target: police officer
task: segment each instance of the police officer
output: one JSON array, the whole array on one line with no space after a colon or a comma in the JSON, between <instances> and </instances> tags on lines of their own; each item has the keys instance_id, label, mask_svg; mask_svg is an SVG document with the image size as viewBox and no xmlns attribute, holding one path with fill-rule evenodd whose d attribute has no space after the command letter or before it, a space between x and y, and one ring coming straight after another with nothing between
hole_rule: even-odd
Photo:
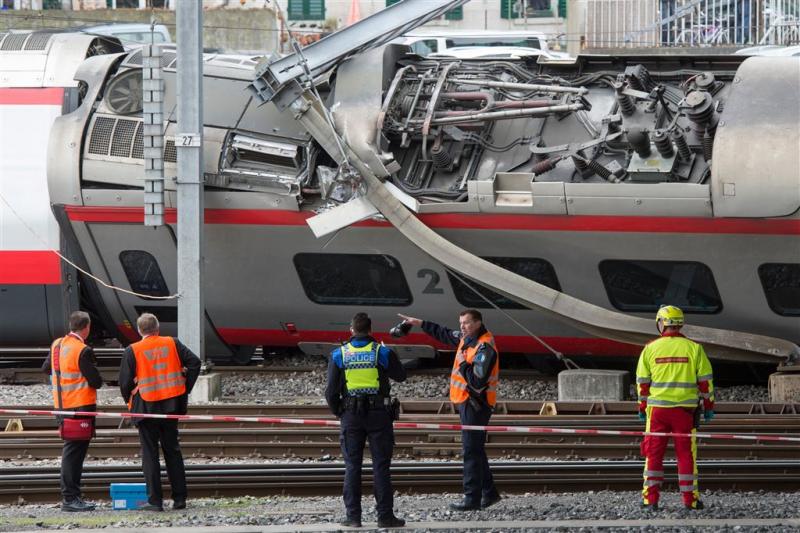
<instances>
[{"instance_id":1,"label":"police officer","mask_svg":"<svg viewBox=\"0 0 800 533\"><path fill-rule=\"evenodd\" d=\"M714 416L713 374L710 362L702 346L684 337L680 332L684 322L683 312L675 306L664 306L657 312L657 327L661 336L645 346L638 361L637 370L637 380L639 396L639 418L646 422L646 432L693 434L691 437L673 437L674 446L677 458L679 487L685 507L689 509L703 509L703 504L699 498L695 432L699 415L699 399L702 399L704 420L709 423ZM642 452L646 459L644 472L643 507L657 511L661 484L663 480L663 458L669 437L647 435L643 440Z\"/></svg>"},{"instance_id":2,"label":"police officer","mask_svg":"<svg viewBox=\"0 0 800 533\"><path fill-rule=\"evenodd\" d=\"M349 341L333 351L329 365L326 392L326 400L333 414L341 418L341 446L346 465L343 493L346 515L341 525L351 527L361 527L361 477L364 446L368 438L372 462L378 527L403 527L406 521L395 516L393 510L393 492L391 484L390 469L394 443L393 420L389 378L398 382L406 381L406 372L395 352L375 340L371 335L371 320L366 313L356 313L352 319L350 329L352 336Z\"/></svg>"},{"instance_id":3,"label":"police officer","mask_svg":"<svg viewBox=\"0 0 800 533\"><path fill-rule=\"evenodd\" d=\"M200 373L200 359L176 338L159 336L160 327L158 320L153 314L144 313L137 320L137 328L142 340L131 345L125 350L120 369L119 382L122 395L132 413L165 414L187 414L188 397ZM177 420L155 419L136 419L142 450L142 467L147 487L148 503L142 506L142 510L163 511L163 499L161 486L159 456L159 444L163 451L172 491L173 509L186 509L187 492L184 463L178 439Z\"/></svg>"},{"instance_id":4,"label":"police officer","mask_svg":"<svg viewBox=\"0 0 800 533\"><path fill-rule=\"evenodd\" d=\"M496 399L496 392L499 375L499 357L492 334L483 325L481 313L473 308L461 311L459 318L460 330L453 330L441 325L400 314L407 325L420 326L430 336L447 345L456 347L456 355L450 377L450 399L458 407L462 425L488 425ZM467 511L487 508L499 502L501 497L494 484L485 449L486 431L462 431L462 446L464 465L463 487L464 499L460 502L450 504L450 508L457 511Z\"/></svg>"},{"instance_id":5,"label":"police officer","mask_svg":"<svg viewBox=\"0 0 800 533\"><path fill-rule=\"evenodd\" d=\"M84 344L90 332L91 322L88 313L76 310L69 317L69 334L52 342L50 356L45 361L42 367L43 372L51 375L54 405L57 410L78 411L96 411L96 389L101 388L103 383L102 378L96 366L96 361L92 348ZM88 449L90 440L65 440L62 452L61 473L62 511L72 512L93 511L96 505L82 501L80 487L83 465ZM94 418L88 417L90 423L94 426Z\"/></svg>"}]
</instances>

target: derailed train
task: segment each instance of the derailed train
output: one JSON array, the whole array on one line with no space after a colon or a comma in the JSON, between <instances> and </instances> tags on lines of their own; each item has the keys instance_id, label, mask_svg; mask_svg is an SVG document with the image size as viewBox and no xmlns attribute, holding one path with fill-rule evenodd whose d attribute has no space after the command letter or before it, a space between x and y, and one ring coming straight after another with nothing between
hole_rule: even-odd
<instances>
[{"instance_id":1,"label":"derailed train","mask_svg":"<svg viewBox=\"0 0 800 533\"><path fill-rule=\"evenodd\" d=\"M419 219L453 243L500 266L585 301L647 318L664 302L683 307L692 323L800 341L800 102L800 62L795 58L582 56L576 62L544 63L499 58L473 61L431 60L408 54L406 47L389 45L346 59L317 76L314 82L337 127L354 151L386 172L385 178L416 201ZM544 347L510 320L519 321L565 354L632 355L636 346L600 339L471 284L424 253L382 219L368 219L317 240L305 224L309 218L351 198L359 190L287 108L257 104L247 90L254 77L255 60L230 56L204 57L205 270L206 334L209 353L227 353L244 362L255 346L297 346L314 353L346 338L346 321L356 309L370 312L377 332L387 331L399 311L447 323L459 307L481 307L504 352L547 353ZM46 252L59 247L80 266L113 284L152 296L167 296L176 290L175 180L167 179L167 226L156 229L143 226L142 179L141 52L119 53L109 47L76 64L75 75L50 86L9 84L16 74L1 63L0 109L4 144L2 191L26 224L49 232L47 244L28 245L35 237L4 204L0 280L2 344L43 343L57 331L68 308L90 309L105 334L134 341L133 321L144 310L158 315L166 332L175 333L176 303L138 297L104 288ZM167 49L162 60L165 82L165 175L174 176L176 168L175 53ZM39 38L45 59L75 46L68 35L32 33L20 46ZM406 356L431 354L431 341L418 331L399 341ZM34 164L38 173L22 193L16 170ZM0 35L0 58L13 56L5 41L15 34ZM44 158L47 130L47 189L42 186ZM58 226L45 221L50 204ZM30 109L49 110L34 121ZM37 137L25 133L40 124Z\"/></svg>"}]
</instances>

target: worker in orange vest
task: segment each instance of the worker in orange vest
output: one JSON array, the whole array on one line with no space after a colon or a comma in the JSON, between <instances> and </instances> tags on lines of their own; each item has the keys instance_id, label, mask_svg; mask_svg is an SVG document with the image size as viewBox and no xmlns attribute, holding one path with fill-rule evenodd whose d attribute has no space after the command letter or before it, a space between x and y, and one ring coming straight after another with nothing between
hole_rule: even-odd
<instances>
[{"instance_id":1,"label":"worker in orange vest","mask_svg":"<svg viewBox=\"0 0 800 533\"><path fill-rule=\"evenodd\" d=\"M69 334L54 341L51 346L50 355L45 361L42 367L43 372L50 375L53 391L54 406L57 410L74 411L96 411L96 389L101 388L103 383L102 378L97 368L93 349L85 344L91 328L91 322L88 313L76 310L69 317ZM91 436L83 440L65 440L62 452L61 469L62 510L69 512L93 511L96 505L84 501L81 497L80 485L84 460L87 454ZM76 417L87 421L94 429L94 417ZM63 418L58 416L60 426L64 423Z\"/></svg>"},{"instance_id":2,"label":"worker in orange vest","mask_svg":"<svg viewBox=\"0 0 800 533\"><path fill-rule=\"evenodd\" d=\"M482 314L473 308L461 311L459 318L459 330L453 330L435 323L400 314L406 324L422 327L425 333L448 346L456 347L456 355L450 377L450 399L458 408L462 425L488 425L495 404L499 373L499 354L496 348L493 335L483 325ZM501 497L494 484L485 449L486 431L462 431L462 446L464 465L463 485L465 498L460 502L450 504L451 510L462 511L485 509L499 502Z\"/></svg>"},{"instance_id":3,"label":"worker in orange vest","mask_svg":"<svg viewBox=\"0 0 800 533\"><path fill-rule=\"evenodd\" d=\"M160 328L158 319L153 314L144 313L137 320L137 329L142 339L126 348L120 368L119 382L122 395L132 413L165 414L187 414L188 397L199 375L201 363L198 357L179 341L172 337L159 336ZM136 418L142 449L142 467L147 487L148 503L140 507L141 510L163 511L163 498L160 479L159 444L163 452L172 491L173 509L185 509L187 496L185 469L178 438L177 420Z\"/></svg>"}]
</instances>

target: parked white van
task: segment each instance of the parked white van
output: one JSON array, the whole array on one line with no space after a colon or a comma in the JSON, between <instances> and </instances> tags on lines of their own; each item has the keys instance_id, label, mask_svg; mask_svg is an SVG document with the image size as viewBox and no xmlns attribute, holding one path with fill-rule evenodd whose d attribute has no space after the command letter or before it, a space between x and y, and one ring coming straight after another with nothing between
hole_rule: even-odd
<instances>
[{"instance_id":1,"label":"parked white van","mask_svg":"<svg viewBox=\"0 0 800 533\"><path fill-rule=\"evenodd\" d=\"M550 50L545 35L539 32L529 31L449 30L422 30L408 33L394 42L409 45L414 52L422 56L433 54L445 54L448 48L479 47L527 48L541 50L550 57L557 58L569 58L568 54Z\"/></svg>"}]
</instances>

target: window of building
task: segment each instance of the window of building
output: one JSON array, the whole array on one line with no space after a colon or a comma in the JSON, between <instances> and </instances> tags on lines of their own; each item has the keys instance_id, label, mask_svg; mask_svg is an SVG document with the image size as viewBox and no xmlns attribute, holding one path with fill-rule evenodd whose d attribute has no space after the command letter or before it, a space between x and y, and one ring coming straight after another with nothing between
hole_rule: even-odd
<instances>
[{"instance_id":1,"label":"window of building","mask_svg":"<svg viewBox=\"0 0 800 533\"><path fill-rule=\"evenodd\" d=\"M294 256L294 264L304 290L309 299L316 303L325 305L394 306L409 306L412 302L412 296L400 263L394 258L388 255L368 254L345 254L301 253Z\"/></svg>"},{"instance_id":2,"label":"window of building","mask_svg":"<svg viewBox=\"0 0 800 533\"><path fill-rule=\"evenodd\" d=\"M689 313L718 313L722 308L722 303L711 271L706 265L696 262L665 261L611 260L605 260L600 263L599 270L610 301L614 307L623 311L634 312L655 312L663 305L674 305Z\"/></svg>"},{"instance_id":3,"label":"window of building","mask_svg":"<svg viewBox=\"0 0 800 533\"><path fill-rule=\"evenodd\" d=\"M759 276L770 308L776 313L783 316L800 316L800 264L777 263L761 264L758 270Z\"/></svg>"},{"instance_id":4,"label":"window of building","mask_svg":"<svg viewBox=\"0 0 800 533\"><path fill-rule=\"evenodd\" d=\"M145 251L137 250L127 250L119 254L120 261L132 291L151 296L168 296L169 292L165 281L156 260L153 255Z\"/></svg>"},{"instance_id":5,"label":"window of building","mask_svg":"<svg viewBox=\"0 0 800 533\"><path fill-rule=\"evenodd\" d=\"M500 0L501 14L501 18L506 19L532 18L553 17L554 15L552 8L552 0Z\"/></svg>"},{"instance_id":6,"label":"window of building","mask_svg":"<svg viewBox=\"0 0 800 533\"><path fill-rule=\"evenodd\" d=\"M503 309L525 309L525 307L476 283L468 281L463 282L458 278L448 271L448 276L457 300L461 305L471 308L494 308L486 299L490 300L496 306ZM547 260L535 258L500 257L483 257L488 261L498 266L544 285L560 292L561 288L552 265Z\"/></svg>"},{"instance_id":7,"label":"window of building","mask_svg":"<svg viewBox=\"0 0 800 533\"><path fill-rule=\"evenodd\" d=\"M288 4L287 11L289 20L324 20L326 11L325 6L325 0L288 0Z\"/></svg>"}]
</instances>

